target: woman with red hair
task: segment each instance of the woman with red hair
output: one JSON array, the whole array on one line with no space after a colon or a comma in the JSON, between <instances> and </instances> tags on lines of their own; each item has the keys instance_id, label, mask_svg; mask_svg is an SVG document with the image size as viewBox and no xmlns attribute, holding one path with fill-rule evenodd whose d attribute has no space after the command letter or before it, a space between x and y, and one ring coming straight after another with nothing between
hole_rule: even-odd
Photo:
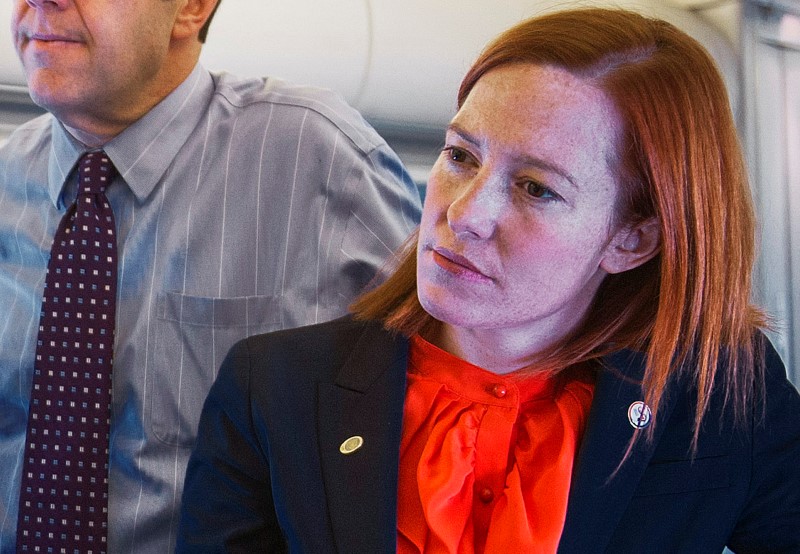
<instances>
[{"instance_id":1,"label":"woman with red hair","mask_svg":"<svg viewBox=\"0 0 800 554\"><path fill-rule=\"evenodd\" d=\"M458 112L447 129L444 148L430 175L421 226L398 257L391 277L355 302L352 317L321 325L249 338L232 349L205 405L197 444L187 472L179 551L231 550L313 552L720 552L726 544L737 552L799 552L800 544L800 399L764 334L765 317L750 301L755 225L744 164L723 81L705 49L668 23L621 10L583 9L545 15L516 25L491 43L469 70L458 93Z\"/></svg>"}]
</instances>

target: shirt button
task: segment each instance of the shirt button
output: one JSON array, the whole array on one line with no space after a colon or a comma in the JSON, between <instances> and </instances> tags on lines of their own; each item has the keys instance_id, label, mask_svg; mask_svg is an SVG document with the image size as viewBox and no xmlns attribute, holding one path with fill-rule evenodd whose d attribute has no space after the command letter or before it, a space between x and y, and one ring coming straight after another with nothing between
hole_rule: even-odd
<instances>
[{"instance_id":1,"label":"shirt button","mask_svg":"<svg viewBox=\"0 0 800 554\"><path fill-rule=\"evenodd\" d=\"M492 502L494 498L494 492L489 488L487 487L480 490L478 494L478 497L481 502L485 504L488 504Z\"/></svg>"},{"instance_id":2,"label":"shirt button","mask_svg":"<svg viewBox=\"0 0 800 554\"><path fill-rule=\"evenodd\" d=\"M504 398L507 393L507 389L504 385L500 384L495 384L491 389L491 394L498 398Z\"/></svg>"}]
</instances>

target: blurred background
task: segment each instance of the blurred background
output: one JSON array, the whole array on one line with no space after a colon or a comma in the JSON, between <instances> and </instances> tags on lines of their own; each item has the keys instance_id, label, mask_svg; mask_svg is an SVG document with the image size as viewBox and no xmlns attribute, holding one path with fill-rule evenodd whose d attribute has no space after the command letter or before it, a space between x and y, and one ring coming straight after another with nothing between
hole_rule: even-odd
<instances>
[{"instance_id":1,"label":"blurred background","mask_svg":"<svg viewBox=\"0 0 800 554\"><path fill-rule=\"evenodd\" d=\"M747 153L760 224L760 255L756 275L756 300L776 319L772 337L795 383L800 385L800 142L800 0L648 0L586 1L510 0L294 0L287 2L263 0L223 0L211 29L202 59L208 69L252 76L271 76L336 90L355 106L397 151L423 192L428 173L441 147L445 127L455 111L455 96L461 77L487 41L521 19L555 9L592 5L625 7L664 18L698 39L713 55L726 79L743 144ZM24 77L11 44L9 26L12 2L0 3L0 143L22 122L42 113L27 96Z\"/></svg>"}]
</instances>

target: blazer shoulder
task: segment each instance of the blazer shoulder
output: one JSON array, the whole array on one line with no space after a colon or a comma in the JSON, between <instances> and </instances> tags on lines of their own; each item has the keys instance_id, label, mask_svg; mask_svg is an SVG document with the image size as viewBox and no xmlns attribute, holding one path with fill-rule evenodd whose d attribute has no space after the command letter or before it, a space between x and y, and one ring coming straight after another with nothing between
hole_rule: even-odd
<instances>
[{"instance_id":1,"label":"blazer shoulder","mask_svg":"<svg viewBox=\"0 0 800 554\"><path fill-rule=\"evenodd\" d=\"M357 321L348 315L332 321L262 334L243 339L230 350L229 358L247 358L252 372L260 373L266 371L272 373L286 371L294 372L302 369L307 375L325 373L334 378L340 367L354 364L361 369L367 365L382 366L396 357L396 352L404 353L406 339L386 331L380 323L369 321Z\"/></svg>"}]
</instances>

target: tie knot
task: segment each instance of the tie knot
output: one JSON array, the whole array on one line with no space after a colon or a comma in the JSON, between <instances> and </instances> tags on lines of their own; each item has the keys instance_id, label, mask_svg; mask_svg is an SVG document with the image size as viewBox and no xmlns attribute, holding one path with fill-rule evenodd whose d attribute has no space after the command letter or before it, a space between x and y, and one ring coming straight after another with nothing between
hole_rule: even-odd
<instances>
[{"instance_id":1,"label":"tie knot","mask_svg":"<svg viewBox=\"0 0 800 554\"><path fill-rule=\"evenodd\" d=\"M111 161L103 151L97 151L84 154L79 163L79 194L94 194L103 193L114 177L117 173L116 169Z\"/></svg>"}]
</instances>

